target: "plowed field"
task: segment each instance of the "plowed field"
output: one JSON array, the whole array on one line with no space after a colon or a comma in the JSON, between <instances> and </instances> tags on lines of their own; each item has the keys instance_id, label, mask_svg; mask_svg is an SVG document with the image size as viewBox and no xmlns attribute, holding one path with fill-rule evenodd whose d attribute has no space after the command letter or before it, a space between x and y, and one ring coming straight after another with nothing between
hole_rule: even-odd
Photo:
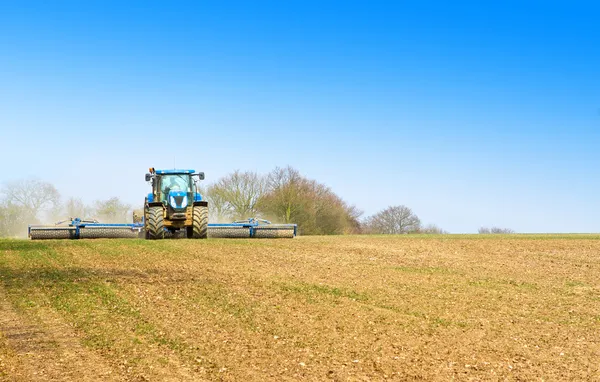
<instances>
[{"instance_id":1,"label":"plowed field","mask_svg":"<svg viewBox=\"0 0 600 382\"><path fill-rule=\"evenodd\" d=\"M152 241L132 240L41 241L0 240L0 380L13 381L162 381L399 380L600 380L600 236L583 235L559 236L444 236L359 237L302 237L291 240L228 239Z\"/></svg>"}]
</instances>

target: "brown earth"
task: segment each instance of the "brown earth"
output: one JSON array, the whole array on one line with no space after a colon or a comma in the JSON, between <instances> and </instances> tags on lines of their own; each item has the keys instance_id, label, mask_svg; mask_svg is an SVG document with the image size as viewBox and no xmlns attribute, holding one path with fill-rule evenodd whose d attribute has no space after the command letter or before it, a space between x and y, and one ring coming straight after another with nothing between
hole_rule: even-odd
<instances>
[{"instance_id":1,"label":"brown earth","mask_svg":"<svg viewBox=\"0 0 600 382\"><path fill-rule=\"evenodd\" d=\"M154 241L130 240L42 241L0 240L0 380L13 381L129 380L133 381L384 380L600 380L600 237L588 235L552 236L474 236L448 235L385 237L303 237L292 240L227 239Z\"/></svg>"}]
</instances>

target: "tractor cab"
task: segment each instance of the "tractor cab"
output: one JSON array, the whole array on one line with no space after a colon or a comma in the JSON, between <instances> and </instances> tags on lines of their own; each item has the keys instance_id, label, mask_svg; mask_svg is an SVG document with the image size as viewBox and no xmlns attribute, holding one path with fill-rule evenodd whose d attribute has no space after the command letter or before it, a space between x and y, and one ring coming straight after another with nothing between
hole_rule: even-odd
<instances>
[{"instance_id":1,"label":"tractor cab","mask_svg":"<svg viewBox=\"0 0 600 382\"><path fill-rule=\"evenodd\" d=\"M150 173L146 174L146 181L150 181L152 186L152 191L148 196L148 200L152 202L159 202L164 203L176 209L187 207L191 202L203 200L199 190L199 186L198 181L204 179L204 173L195 173L194 170L155 170L151 167Z\"/></svg>"}]
</instances>

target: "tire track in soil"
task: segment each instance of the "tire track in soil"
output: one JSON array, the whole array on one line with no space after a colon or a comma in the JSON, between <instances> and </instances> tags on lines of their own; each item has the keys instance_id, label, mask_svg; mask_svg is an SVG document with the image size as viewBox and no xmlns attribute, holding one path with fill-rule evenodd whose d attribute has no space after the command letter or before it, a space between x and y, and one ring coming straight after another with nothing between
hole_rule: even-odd
<instances>
[{"instance_id":1,"label":"tire track in soil","mask_svg":"<svg viewBox=\"0 0 600 382\"><path fill-rule=\"evenodd\" d=\"M77 333L54 312L49 309L40 310L39 318L41 322L35 322L17 313L6 297L5 291L0 286L0 331L12 354L8 357L10 381L120 381L128 379L111 366L99 355L84 347L79 341ZM0 372L0 380L4 378Z\"/></svg>"}]
</instances>

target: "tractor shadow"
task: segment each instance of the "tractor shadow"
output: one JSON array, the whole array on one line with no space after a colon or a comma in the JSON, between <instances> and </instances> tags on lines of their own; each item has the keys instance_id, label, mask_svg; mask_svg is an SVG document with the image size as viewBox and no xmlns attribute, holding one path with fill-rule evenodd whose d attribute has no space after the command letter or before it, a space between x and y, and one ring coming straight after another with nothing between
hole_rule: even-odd
<instances>
[{"instance_id":1,"label":"tractor shadow","mask_svg":"<svg viewBox=\"0 0 600 382\"><path fill-rule=\"evenodd\" d=\"M35 288L52 288L60 286L73 285L79 285L87 283L114 283L135 280L143 282L148 279L154 279L160 275L158 271L143 271L128 269L92 268L74 267L62 269L43 267L33 269L11 268L4 266L0 266L0 283L9 290L13 288L20 288L24 289Z\"/></svg>"}]
</instances>

